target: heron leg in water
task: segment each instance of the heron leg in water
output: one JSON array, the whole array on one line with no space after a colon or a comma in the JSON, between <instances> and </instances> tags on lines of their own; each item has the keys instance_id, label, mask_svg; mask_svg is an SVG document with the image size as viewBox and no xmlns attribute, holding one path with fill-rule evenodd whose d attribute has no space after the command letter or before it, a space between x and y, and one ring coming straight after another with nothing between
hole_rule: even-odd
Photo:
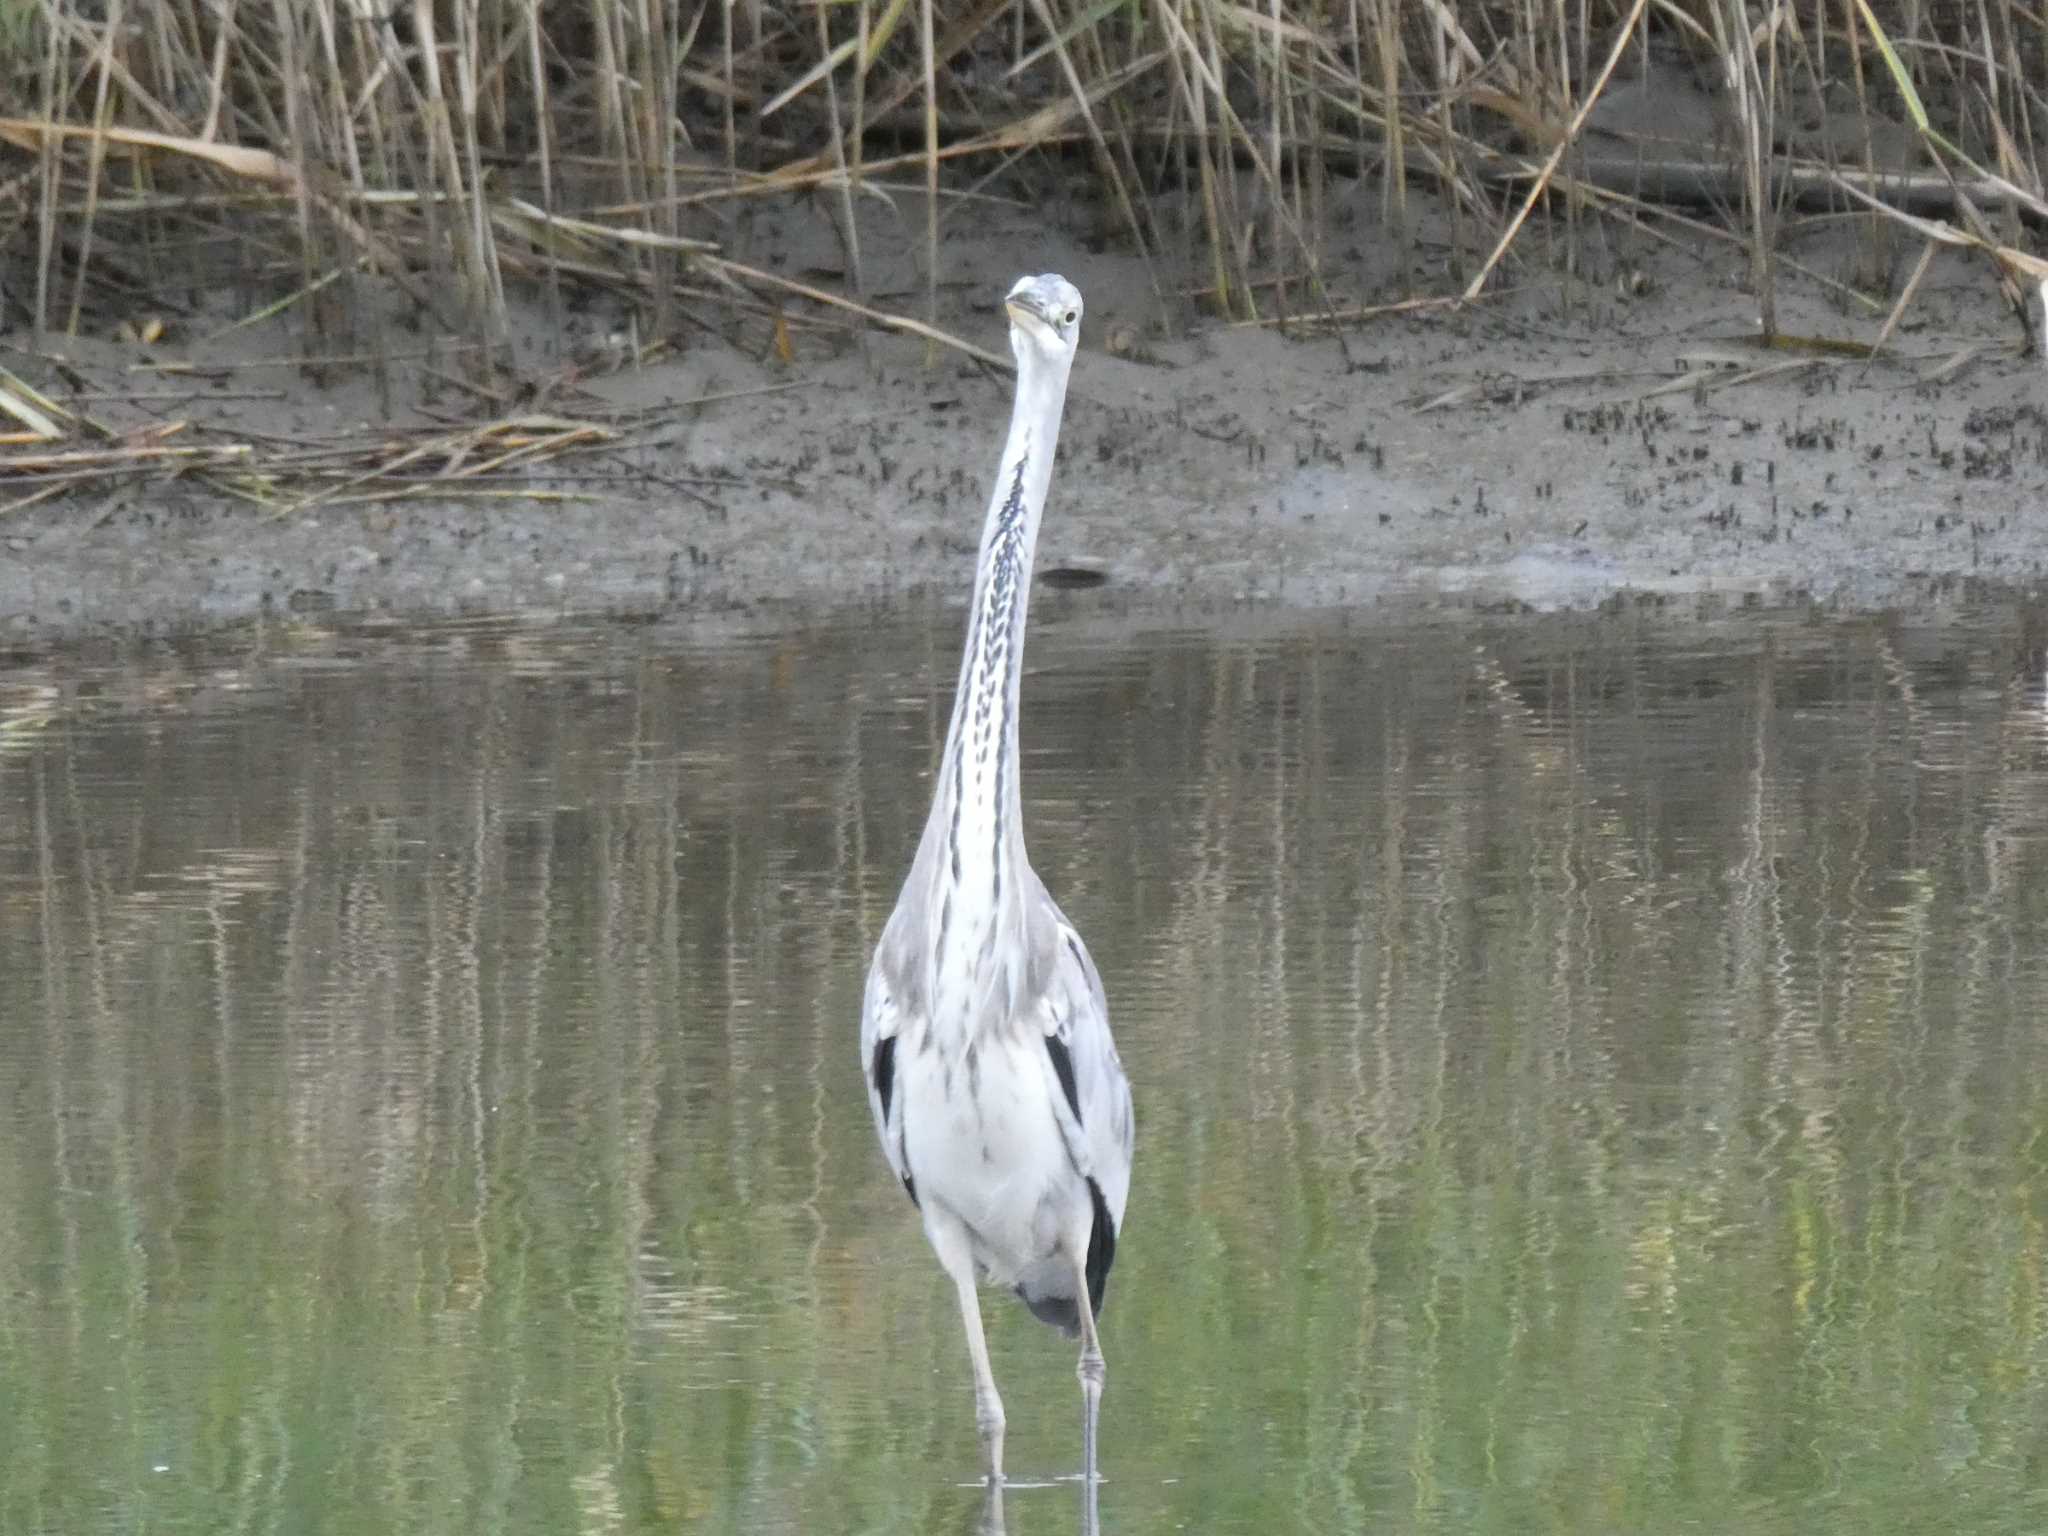
<instances>
[{"instance_id":1,"label":"heron leg in water","mask_svg":"<svg viewBox=\"0 0 2048 1536\"><path fill-rule=\"evenodd\" d=\"M976 1421L984 1452L984 1469L989 1482L1001 1483L1005 1414L993 1377L979 1306L973 1261L964 1233L949 1223L939 1223L928 1213L927 1228L940 1263L954 1281L975 1379Z\"/></svg>"},{"instance_id":2,"label":"heron leg in water","mask_svg":"<svg viewBox=\"0 0 2048 1536\"><path fill-rule=\"evenodd\" d=\"M1075 1265L1076 1300L1081 1332L1082 1346L1077 1368L1083 1395L1083 1485L1091 1491L1098 1478L1097 1439L1100 1400L1106 1374L1105 1363L1100 1349L1087 1280L1085 1258L1077 1258Z\"/></svg>"},{"instance_id":3,"label":"heron leg in water","mask_svg":"<svg viewBox=\"0 0 2048 1536\"><path fill-rule=\"evenodd\" d=\"M954 1276L975 1378L977 1428L983 1445L985 1472L989 1483L1000 1483L1003 1478L1002 1464L1005 1427L1005 1414L993 1377L979 1309L977 1288L970 1268Z\"/></svg>"}]
</instances>

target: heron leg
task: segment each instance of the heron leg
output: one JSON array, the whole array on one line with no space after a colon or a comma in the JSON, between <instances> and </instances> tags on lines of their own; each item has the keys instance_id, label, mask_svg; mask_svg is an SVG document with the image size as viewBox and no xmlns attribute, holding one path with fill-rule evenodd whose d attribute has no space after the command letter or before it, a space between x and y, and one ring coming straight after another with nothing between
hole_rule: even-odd
<instances>
[{"instance_id":1,"label":"heron leg","mask_svg":"<svg viewBox=\"0 0 2048 1536\"><path fill-rule=\"evenodd\" d=\"M1091 1504L1098 1475L1097 1438L1100 1399L1106 1375L1105 1363L1101 1352L1090 1298L1084 1259L1077 1257L1075 1265L1076 1302L1081 1334L1082 1346L1077 1368L1083 1396L1083 1481Z\"/></svg>"},{"instance_id":2,"label":"heron leg","mask_svg":"<svg viewBox=\"0 0 2048 1536\"><path fill-rule=\"evenodd\" d=\"M1005 1414L993 1377L978 1302L978 1294L970 1263L953 1273L975 1379L976 1423L983 1447L985 1475L992 1485L1003 1481L1002 1462L1005 1427Z\"/></svg>"},{"instance_id":3,"label":"heron leg","mask_svg":"<svg viewBox=\"0 0 2048 1536\"><path fill-rule=\"evenodd\" d=\"M942 1266L954 1282L975 1380L976 1421L984 1452L984 1471L990 1483L1001 1483L1005 1417L992 1372L978 1301L974 1262L965 1232L934 1200L925 1206L927 1235Z\"/></svg>"}]
</instances>

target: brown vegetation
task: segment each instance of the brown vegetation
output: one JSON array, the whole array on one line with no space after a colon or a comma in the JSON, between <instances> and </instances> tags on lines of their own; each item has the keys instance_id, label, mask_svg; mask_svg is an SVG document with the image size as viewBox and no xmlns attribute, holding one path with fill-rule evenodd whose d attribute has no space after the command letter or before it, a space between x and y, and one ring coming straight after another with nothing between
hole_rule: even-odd
<instances>
[{"instance_id":1,"label":"brown vegetation","mask_svg":"<svg viewBox=\"0 0 2048 1536\"><path fill-rule=\"evenodd\" d=\"M749 315L786 347L785 326L886 324L980 355L937 325L945 203L1057 155L1086 170L1110 231L1146 260L1165 324L1193 301L1234 316L1339 324L1373 300L1477 301L1537 212L1557 221L1569 263L1592 219L1745 243L1763 332L1774 332L1777 218L1791 203L1824 203L1868 219L1870 257L1855 287L1888 336L1939 243L1976 249L2018 313L2048 268L2024 247L2048 213L2041 173L2048 132L2048 19L2020 0L1970 6L1718 0L1490 4L1397 0L835 0L806 4L500 0L0 1L1 176L0 319L62 334L160 311L178 283L232 287L259 314L291 313L307 360L368 360L394 351L391 315L443 342L474 379L503 383L510 291L559 322L566 289L622 294L639 318L627 362L696 328L716 332ZM1372 177L1392 239L1403 239L1411 197L1432 196L1452 223L1452 252L1441 293L1364 294L1327 260L1325 189L1338 174ZM837 283L808 284L732 259L720 241L735 205L794 194L818 198L839 229L845 258ZM868 301L854 202L887 198L923 225L925 313L905 316ZM1628 81L1648 101L1658 68L1706 83L1712 132L1667 142L1601 121L1602 101ZM42 456L20 473L80 472L48 451L69 433L45 400L0 372L0 437Z\"/></svg>"}]
</instances>

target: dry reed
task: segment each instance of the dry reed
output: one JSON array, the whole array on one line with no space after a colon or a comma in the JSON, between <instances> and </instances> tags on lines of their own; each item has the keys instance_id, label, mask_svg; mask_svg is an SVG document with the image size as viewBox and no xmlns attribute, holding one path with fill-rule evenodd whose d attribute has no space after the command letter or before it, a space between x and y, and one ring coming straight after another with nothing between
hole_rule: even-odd
<instances>
[{"instance_id":1,"label":"dry reed","mask_svg":"<svg viewBox=\"0 0 2048 1536\"><path fill-rule=\"evenodd\" d=\"M2039 8L1998 0L1965 9L1835 0L1543 4L1538 0L849 0L720 6L623 0L547 9L535 0L273 0L268 6L203 0L0 0L0 199L0 322L26 320L39 335L112 324L178 285L225 287L292 314L306 359L389 355L392 307L363 300L394 289L476 379L502 376L515 298L541 306L559 338L565 284L620 295L656 347L689 328L769 330L784 348L789 319L896 328L974 352L938 325L942 199L1031 160L1065 158L1091 169L1105 214L1153 275L1159 324L1179 323L1177 295L1195 292L1235 319L1340 330L1339 316L1388 311L1372 301L1481 296L1484 282L1540 227L1576 273L1588 225L1614 216L1649 224L1715 207L1745 247L1762 330L1773 333L1780 217L1793 202L1866 212L1873 286L1895 325L1935 243L1981 252L2016 307L2047 271L2023 248L2042 223L2048 30ZM1724 153L1656 154L1592 142L1588 126L1618 62L1646 63L1675 56L1717 87ZM1365 293L1332 263L1325 196L1337 173L1376 177L1391 241L1405 253L1414 198L1433 192L1450 223L1449 282L1433 286L1403 259L1393 293ZM795 285L735 259L724 245L735 212L765 197L816 196L833 215L846 256L840 285ZM869 302L855 214L887 172L922 171L923 316L915 321ZM1854 135L1800 139L1785 126L1816 103L1841 105L1861 126ZM1890 250L1903 239L1926 243L1901 291Z\"/></svg>"}]
</instances>

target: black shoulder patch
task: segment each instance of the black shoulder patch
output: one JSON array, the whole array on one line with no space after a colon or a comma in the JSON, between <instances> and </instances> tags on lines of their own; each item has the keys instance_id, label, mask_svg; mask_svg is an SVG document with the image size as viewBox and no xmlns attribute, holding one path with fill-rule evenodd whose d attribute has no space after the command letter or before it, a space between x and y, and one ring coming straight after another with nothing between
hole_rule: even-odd
<instances>
[{"instance_id":1,"label":"black shoulder patch","mask_svg":"<svg viewBox=\"0 0 2048 1536\"><path fill-rule=\"evenodd\" d=\"M1104 1303L1107 1279L1113 1263L1117 1238L1115 1227L1101 1190L1096 1181L1091 1177L1087 1182L1092 1204L1092 1222L1085 1267L1092 1316L1099 1320Z\"/></svg>"},{"instance_id":2,"label":"black shoulder patch","mask_svg":"<svg viewBox=\"0 0 2048 1536\"><path fill-rule=\"evenodd\" d=\"M895 1036L890 1036L879 1041L875 1047L872 1063L872 1077L880 1103L883 1121L887 1123L893 1091Z\"/></svg>"},{"instance_id":3,"label":"black shoulder patch","mask_svg":"<svg viewBox=\"0 0 2048 1536\"><path fill-rule=\"evenodd\" d=\"M885 1136L893 1094L896 1038L892 1036L880 1040L875 1047L872 1063L872 1075L881 1110ZM914 1206L920 1206L913 1177L906 1171L902 1176L902 1183Z\"/></svg>"},{"instance_id":4,"label":"black shoulder patch","mask_svg":"<svg viewBox=\"0 0 2048 1536\"><path fill-rule=\"evenodd\" d=\"M921 1209L921 1204L918 1199L913 1178L907 1172L902 1179L903 1185L915 1208Z\"/></svg>"},{"instance_id":5,"label":"black shoulder patch","mask_svg":"<svg viewBox=\"0 0 2048 1536\"><path fill-rule=\"evenodd\" d=\"M1046 1038L1046 1044L1062 1091L1078 1124L1081 1117L1077 1088L1070 1054L1066 1045L1057 1035L1049 1034Z\"/></svg>"}]
</instances>

